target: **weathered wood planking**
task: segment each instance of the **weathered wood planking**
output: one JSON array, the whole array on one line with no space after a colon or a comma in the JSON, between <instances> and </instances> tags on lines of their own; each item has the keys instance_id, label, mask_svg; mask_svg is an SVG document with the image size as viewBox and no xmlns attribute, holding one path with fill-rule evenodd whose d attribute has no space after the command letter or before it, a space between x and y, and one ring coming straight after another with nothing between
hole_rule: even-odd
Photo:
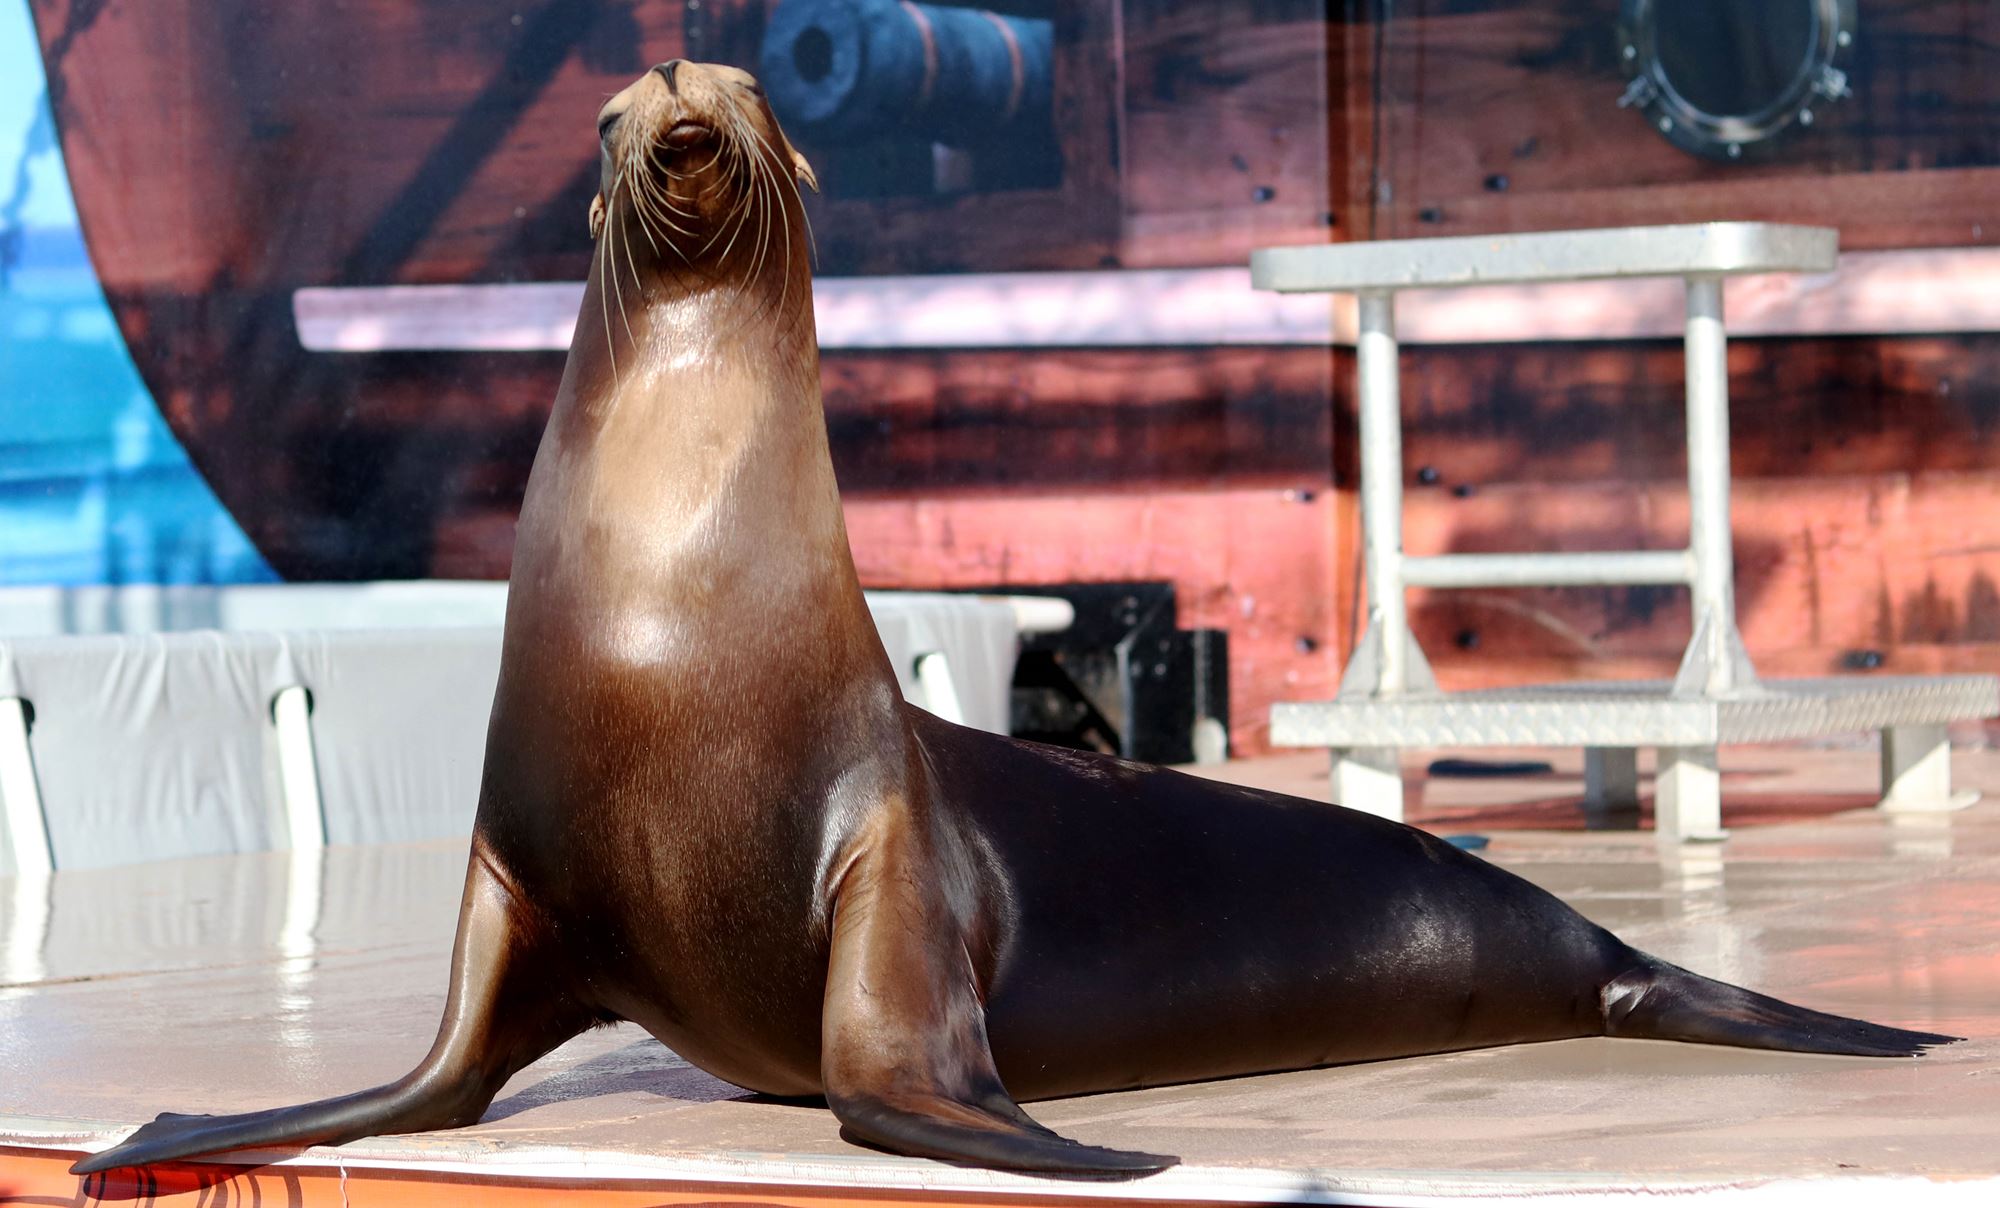
<instances>
[{"instance_id":1,"label":"weathered wood planking","mask_svg":"<svg viewBox=\"0 0 2000 1208\"><path fill-rule=\"evenodd\" d=\"M1593 479L1675 480L1685 473L1683 348L1678 342L1600 343L1405 347L1402 353L1405 457L1412 474L1427 466L1449 484L1473 486L1496 482L1559 483ZM1808 477L2000 468L2000 334L1880 338L1781 338L1731 341L1728 351L1733 471L1741 477ZM1353 431L1347 416L1335 440Z\"/></svg>"},{"instance_id":2,"label":"weathered wood planking","mask_svg":"<svg viewBox=\"0 0 2000 1208\"><path fill-rule=\"evenodd\" d=\"M1381 180L1374 231L1381 238L1738 218L1817 222L1842 228L1844 246L1857 248L1973 244L2000 238L1991 203L2000 182L2000 7L1981 0L1930 0L1862 5L1848 100L1818 105L1810 131L1793 131L1736 163L1711 162L1679 151L1648 128L1640 114L1616 108L1625 83L1618 56L1618 0L1436 0L1398 6L1381 31L1375 95L1379 128L1372 132Z\"/></svg>"},{"instance_id":3,"label":"weathered wood planking","mask_svg":"<svg viewBox=\"0 0 2000 1208\"><path fill-rule=\"evenodd\" d=\"M65 159L95 263L138 369L197 465L272 564L290 577L330 579L505 571L486 540L473 558L458 556L440 529L460 513L517 504L534 443L521 432L545 413L556 380L544 359L413 356L354 360L305 354L291 325L291 291L306 285L580 278L590 262L584 216L596 175L588 123L603 98L652 62L681 53L679 6L599 6L568 0L526 5L361 1L343 8L336 33L312 6L259 7L253 21L239 6L171 0L119 8L38 0L35 7Z\"/></svg>"},{"instance_id":4,"label":"weathered wood planking","mask_svg":"<svg viewBox=\"0 0 2000 1208\"><path fill-rule=\"evenodd\" d=\"M589 123L602 99L652 62L681 53L679 5L600 6L560 0L537 6L362 0L343 9L337 36L330 36L326 14L309 6L259 7L252 21L234 5L171 0L116 9L36 0L54 104L85 225L107 287L205 291L258 285L580 278L590 255L582 217L595 181Z\"/></svg>"},{"instance_id":5,"label":"weathered wood planking","mask_svg":"<svg viewBox=\"0 0 2000 1208\"><path fill-rule=\"evenodd\" d=\"M1244 481L1310 486L1337 467L1341 486L1353 488L1350 353L1333 349L1232 347L1195 349L1076 349L963 352L828 353L823 360L824 388L844 488L850 492L1106 486L1122 489ZM1447 487L1613 480L1679 482L1684 472L1683 349L1667 340L1550 345L1411 346L1403 350L1404 451L1409 473L1429 470ZM1980 469L2000 465L2000 335L1735 340L1729 350L1734 468L1744 477L1808 477Z\"/></svg>"},{"instance_id":6,"label":"weathered wood planking","mask_svg":"<svg viewBox=\"0 0 2000 1208\"><path fill-rule=\"evenodd\" d=\"M1189 4L1181 0L1123 0L1123 239L1119 262L1136 267L1206 264L1242 265L1256 247L1336 238L1347 193L1329 167L1330 149L1345 145L1339 101L1347 26L1325 20L1326 0L1268 0L1255 4Z\"/></svg>"},{"instance_id":7,"label":"weathered wood planking","mask_svg":"<svg viewBox=\"0 0 2000 1208\"><path fill-rule=\"evenodd\" d=\"M2000 637L2000 470L1962 473L1738 480L1734 507L1738 613L1746 645L1765 672L1824 674L1855 670L1980 669ZM1412 592L1412 624L1443 677L1459 684L1517 681L1557 660L1585 670L1593 663L1670 675L1691 630L1687 594L1667 588ZM1439 489L1411 493L1405 544L1412 554L1530 549L1675 548L1686 542L1686 493L1676 485L1603 483L1554 489L1522 484L1459 498Z\"/></svg>"},{"instance_id":8,"label":"weathered wood planking","mask_svg":"<svg viewBox=\"0 0 2000 1208\"><path fill-rule=\"evenodd\" d=\"M1212 486L1217 500L1238 498L1242 482L1268 482L1297 499L1319 482L1337 484L1322 536L1334 592L1298 635L1344 651L1355 631L1355 483L1349 354L1295 349L836 356L827 360L828 413L844 488L857 506L892 508L894 495L935 501L936 515L976 514L984 532L971 572L959 573L958 522L897 529L898 561L871 560L872 529L854 532L872 586L926 586L925 548L941 585L1001 582L1001 572L1111 580L1139 571L1128 557L1108 557L1085 527L1051 523L1049 505L1141 509ZM1747 642L1771 673L1827 674L1872 651L1886 668L1986 667L2000 566L1999 377L2000 337L1737 341L1731 349L1739 587ZM1424 347L1405 350L1408 548L1414 553L1681 546L1686 540L1681 349L1668 341L1543 347ZM1671 588L1415 594L1412 617L1442 676L1461 686L1565 675L1669 675L1690 631L1685 593ZM1317 390L1342 400L1329 436L1315 430ZM1198 596L1221 577L1185 571L1170 577ZM1987 521L1996 532L1956 543L1942 536ZM1271 698L1255 701L1232 693L1259 725ZM1212 396L1183 385L1206 370Z\"/></svg>"},{"instance_id":9,"label":"weathered wood planking","mask_svg":"<svg viewBox=\"0 0 2000 1208\"><path fill-rule=\"evenodd\" d=\"M577 279L591 254L581 218L595 179L586 123L602 98L649 64L677 55L753 63L768 2L360 0L342 7L336 34L315 8L163 0L125 7L33 0L60 130L91 246L136 362L197 463L276 566L297 577L505 575L522 484L561 363L553 354L308 355L297 346L288 299L302 285ZM1372 0L1098 0L1061 9L1066 186L984 197L813 203L825 271L1240 264L1254 246L1284 242L1749 217L1839 224L1848 247L1989 243L2000 184L2000 6L1962 0L1864 4L1853 101L1820 108L1821 124L1749 163L1719 166L1681 154L1616 106L1615 0L1434 0L1382 9ZM1358 599L1350 354L1336 349L830 354L825 367L829 428L869 585L919 587L1163 577L1178 584L1188 621L1232 630L1232 692L1239 749L1258 750L1270 701L1326 694L1355 628ZM1900 671L1994 666L1999 541L1982 518L1999 486L2000 337L1737 341L1730 351L1745 633L1766 672L1821 672L1867 650ZM1681 351L1671 342L1413 349L1405 355L1406 461L1442 479L1410 490L1412 550L1680 543ZM1418 629L1448 683L1669 671L1687 631L1682 593L1437 593L1415 601Z\"/></svg>"},{"instance_id":10,"label":"weathered wood planking","mask_svg":"<svg viewBox=\"0 0 2000 1208\"><path fill-rule=\"evenodd\" d=\"M1838 228L1845 249L1979 246L1995 243L2000 226L2000 168L1965 168L1904 172L1841 173L1784 180L1749 178L1645 186L1518 194L1436 192L1407 211L1384 212L1382 238L1718 221L1778 221Z\"/></svg>"},{"instance_id":11,"label":"weathered wood planking","mask_svg":"<svg viewBox=\"0 0 2000 1208\"><path fill-rule=\"evenodd\" d=\"M1321 491L1331 484L1332 413L1327 401L1336 386L1336 354L1328 348L1228 348L1128 350L1021 350L982 354L952 353L826 354L821 365L828 421L842 491L850 496L904 493L928 497L966 492L1225 489L1258 486ZM1061 539L1062 533L1035 533L1037 539Z\"/></svg>"},{"instance_id":12,"label":"weathered wood planking","mask_svg":"<svg viewBox=\"0 0 2000 1208\"><path fill-rule=\"evenodd\" d=\"M1742 340L1730 346L1734 525L1740 619L1747 646L1766 675L1990 670L2000 624L2000 335L1949 337ZM1682 349L1669 341L1585 345L1413 347L1404 351L1406 547L1412 554L1680 547L1686 540ZM1690 630L1687 594L1665 588L1412 593L1412 623L1446 686L1469 687L1560 678L1670 676ZM1337 445L1352 441L1353 418L1344 412L1334 431ZM1341 466L1340 492L1352 492L1352 466Z\"/></svg>"}]
</instances>

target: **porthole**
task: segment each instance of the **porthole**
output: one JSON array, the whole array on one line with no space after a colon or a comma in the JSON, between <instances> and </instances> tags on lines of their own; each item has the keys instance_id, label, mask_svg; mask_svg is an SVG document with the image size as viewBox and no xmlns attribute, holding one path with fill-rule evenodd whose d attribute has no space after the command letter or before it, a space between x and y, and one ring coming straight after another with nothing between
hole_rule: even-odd
<instances>
[{"instance_id":1,"label":"porthole","mask_svg":"<svg viewBox=\"0 0 2000 1208\"><path fill-rule=\"evenodd\" d=\"M1618 50L1629 82L1619 106L1641 111L1655 131L1685 151L1723 161L1741 160L1787 130L1809 128L1815 121L1815 109L1850 95L1846 69L1856 35L1856 0L1622 0Z\"/></svg>"}]
</instances>

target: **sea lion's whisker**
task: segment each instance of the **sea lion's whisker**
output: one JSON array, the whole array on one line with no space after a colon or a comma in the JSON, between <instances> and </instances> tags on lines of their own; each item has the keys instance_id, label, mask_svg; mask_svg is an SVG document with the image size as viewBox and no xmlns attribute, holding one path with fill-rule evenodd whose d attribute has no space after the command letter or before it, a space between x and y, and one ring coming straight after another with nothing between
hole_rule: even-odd
<instances>
[{"instance_id":1,"label":"sea lion's whisker","mask_svg":"<svg viewBox=\"0 0 2000 1208\"><path fill-rule=\"evenodd\" d=\"M691 219L693 215L681 213L671 205L670 195L650 173L635 172L635 177L638 182L637 198L649 216L667 229L684 236L688 233L668 216L669 212Z\"/></svg>"},{"instance_id":2,"label":"sea lion's whisker","mask_svg":"<svg viewBox=\"0 0 2000 1208\"><path fill-rule=\"evenodd\" d=\"M765 240L774 250L778 245L778 241L772 238L770 229L773 224L788 229L789 223L781 197L776 188L767 163L759 176L759 191L764 212L764 230ZM776 306L781 313L789 297L789 280L781 268L780 288ZM763 256L760 252L760 272ZM788 242L788 232L783 236Z\"/></svg>"},{"instance_id":3,"label":"sea lion's whisker","mask_svg":"<svg viewBox=\"0 0 2000 1208\"><path fill-rule=\"evenodd\" d=\"M612 329L610 324L609 301L604 286L609 264L608 243L610 236L609 229L612 219L611 202L607 200L604 225L600 229L600 237L593 256L597 262L599 287L598 292L606 339L606 351L611 363L611 374L614 387L619 379Z\"/></svg>"},{"instance_id":4,"label":"sea lion's whisker","mask_svg":"<svg viewBox=\"0 0 2000 1208\"><path fill-rule=\"evenodd\" d=\"M770 243L770 225L768 183L765 173L753 167L751 175L755 191L755 217L758 230L758 244L754 262L747 280L756 280L761 273L765 264ZM761 165L761 156L752 162Z\"/></svg>"},{"instance_id":5,"label":"sea lion's whisker","mask_svg":"<svg viewBox=\"0 0 2000 1208\"><path fill-rule=\"evenodd\" d=\"M722 234L723 229L727 228L729 232L729 240L717 257L718 261L726 262L742 231L747 217L748 205L748 190L739 186L737 190L738 195L730 216L717 224L717 229L703 249L704 254Z\"/></svg>"},{"instance_id":6,"label":"sea lion's whisker","mask_svg":"<svg viewBox=\"0 0 2000 1208\"><path fill-rule=\"evenodd\" d=\"M785 313L790 300L790 289L792 282L792 269L791 210L786 198L780 168L775 161L777 156L764 157L763 186L768 189L768 205L776 211L771 220L779 226L783 242L783 258L781 268L781 286L777 304L778 313Z\"/></svg>"},{"instance_id":7,"label":"sea lion's whisker","mask_svg":"<svg viewBox=\"0 0 2000 1208\"><path fill-rule=\"evenodd\" d=\"M697 217L694 213L683 211L673 205L670 187L664 186L656 179L649 178L646 185L647 201L650 210L662 225L683 237L689 237L692 233L673 220L677 217L693 222Z\"/></svg>"},{"instance_id":8,"label":"sea lion's whisker","mask_svg":"<svg viewBox=\"0 0 2000 1208\"><path fill-rule=\"evenodd\" d=\"M635 293L640 295L643 301L643 283L632 250L628 230L621 235L620 245L634 283ZM636 344L636 339L630 324L630 310L624 306L621 293L621 313L629 342Z\"/></svg>"},{"instance_id":9,"label":"sea lion's whisker","mask_svg":"<svg viewBox=\"0 0 2000 1208\"><path fill-rule=\"evenodd\" d=\"M653 228L647 212L644 196L644 190L635 178L628 182L627 190L633 197L633 214L653 250L655 257L659 257L661 250L659 243L655 238Z\"/></svg>"},{"instance_id":10,"label":"sea lion's whisker","mask_svg":"<svg viewBox=\"0 0 2000 1208\"><path fill-rule=\"evenodd\" d=\"M648 181L641 187L637 198L649 221L666 230L686 238L690 233L672 218L669 213L680 213L663 201L657 183ZM691 215L682 215L691 219Z\"/></svg>"},{"instance_id":11,"label":"sea lion's whisker","mask_svg":"<svg viewBox=\"0 0 2000 1208\"><path fill-rule=\"evenodd\" d=\"M739 187L744 222L754 222L758 229L759 244L751 272L752 276L761 271L766 243L769 234L767 221L761 211L766 202L762 187L764 165L761 142L738 114L731 114L734 135L733 144L738 150L740 181Z\"/></svg>"},{"instance_id":12,"label":"sea lion's whisker","mask_svg":"<svg viewBox=\"0 0 2000 1208\"><path fill-rule=\"evenodd\" d=\"M793 277L793 242L791 238L791 204L787 201L782 181L774 185L782 215L784 242L783 287L780 301L782 306L789 298L789 292ZM793 197L797 198L795 178L792 183ZM802 198L798 198L800 208L803 209Z\"/></svg>"},{"instance_id":13,"label":"sea lion's whisker","mask_svg":"<svg viewBox=\"0 0 2000 1208\"><path fill-rule=\"evenodd\" d=\"M607 253L611 281L621 321L625 328L629 342L636 345L636 338L632 331L619 277L616 250L611 248ZM606 242L616 239L618 230L623 226L623 222L606 222ZM627 263L631 263L628 237L625 243ZM615 204L618 191L617 184L623 182L614 182L613 199ZM635 289L639 284L635 265L633 270ZM617 382L614 355L614 382Z\"/></svg>"},{"instance_id":14,"label":"sea lion's whisker","mask_svg":"<svg viewBox=\"0 0 2000 1208\"><path fill-rule=\"evenodd\" d=\"M746 202L743 166L740 150L731 141L725 143L725 150L721 162L721 169L712 185L711 191L726 189L732 192L730 212L718 223L718 229L729 221L738 217Z\"/></svg>"},{"instance_id":15,"label":"sea lion's whisker","mask_svg":"<svg viewBox=\"0 0 2000 1208\"><path fill-rule=\"evenodd\" d=\"M686 237L688 232L661 210L659 183L648 173L635 169L633 194L637 209L646 225L649 240L658 228ZM685 260L685 255L667 234L661 232L660 239ZM654 242L655 254L659 254L659 242Z\"/></svg>"}]
</instances>

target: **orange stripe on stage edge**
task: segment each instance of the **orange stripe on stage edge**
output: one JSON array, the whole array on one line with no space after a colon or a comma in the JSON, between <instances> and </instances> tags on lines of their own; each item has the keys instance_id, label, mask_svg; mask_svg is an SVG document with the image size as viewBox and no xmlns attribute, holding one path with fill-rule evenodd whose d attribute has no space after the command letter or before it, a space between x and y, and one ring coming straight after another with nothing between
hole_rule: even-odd
<instances>
[{"instance_id":1,"label":"orange stripe on stage edge","mask_svg":"<svg viewBox=\"0 0 2000 1208\"><path fill-rule=\"evenodd\" d=\"M736 1208L918 1208L928 1205L1015 1206L1022 1208L1079 1208L1099 1202L1170 1204L1191 1202L1175 1198L1136 1200L1130 1197L873 1189L762 1184L753 1181L625 1178L607 1179L513 1177L424 1168L319 1164L242 1166L217 1163L159 1163L146 1168L77 1177L66 1170L81 1151L0 1146L0 1205L90 1206L95 1205L199 1205L203 1208L259 1204L309 1208L421 1208L587 1206L594 1208L642 1208L726 1204Z\"/></svg>"}]
</instances>

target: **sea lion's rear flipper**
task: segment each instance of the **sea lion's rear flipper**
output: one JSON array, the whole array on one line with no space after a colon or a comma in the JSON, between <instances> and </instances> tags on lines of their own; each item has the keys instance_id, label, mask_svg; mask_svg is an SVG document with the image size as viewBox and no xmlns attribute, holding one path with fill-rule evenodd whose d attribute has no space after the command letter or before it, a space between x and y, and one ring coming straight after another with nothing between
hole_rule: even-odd
<instances>
[{"instance_id":1,"label":"sea lion's rear flipper","mask_svg":"<svg viewBox=\"0 0 2000 1208\"><path fill-rule=\"evenodd\" d=\"M1063 1174L1141 1175L1177 1164L1178 1158L1088 1146L1063 1138L1028 1117L1005 1090L991 1055L972 965L961 930L934 899L944 892L931 880L878 869L870 875L850 875L837 901L822 1027L822 1074L826 1097L848 1140L907 1155L1000 1168Z\"/></svg>"},{"instance_id":2,"label":"sea lion's rear flipper","mask_svg":"<svg viewBox=\"0 0 2000 1208\"><path fill-rule=\"evenodd\" d=\"M1668 1040L1809 1053L1881 1057L1911 1057L1962 1038L1942 1034L1902 1029L1808 1009L1699 975L1643 954L1636 954L1639 963L1611 980L1602 991L1605 1031L1609 1036Z\"/></svg>"},{"instance_id":3,"label":"sea lion's rear flipper","mask_svg":"<svg viewBox=\"0 0 2000 1208\"><path fill-rule=\"evenodd\" d=\"M424 1131L475 1123L507 1078L594 1022L590 1012L562 996L559 980L550 978L546 938L483 858L475 842L452 960L450 990L438 1037L420 1066L393 1083L340 1097L267 1111L221 1116L164 1113L116 1146L76 1161L70 1171L81 1174L249 1148L339 1144L370 1135Z\"/></svg>"}]
</instances>

